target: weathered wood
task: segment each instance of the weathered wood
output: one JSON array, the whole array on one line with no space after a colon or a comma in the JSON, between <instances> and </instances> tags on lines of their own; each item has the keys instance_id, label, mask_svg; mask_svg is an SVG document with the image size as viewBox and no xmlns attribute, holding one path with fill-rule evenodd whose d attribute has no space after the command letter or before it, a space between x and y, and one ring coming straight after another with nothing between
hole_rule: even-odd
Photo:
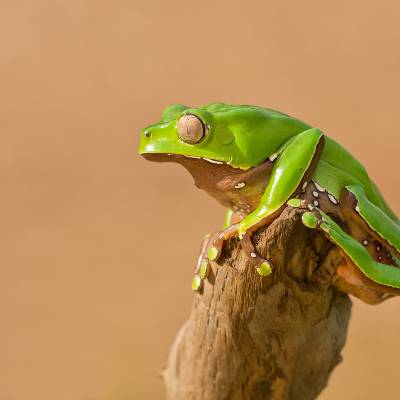
<instances>
[{"instance_id":1,"label":"weathered wood","mask_svg":"<svg viewBox=\"0 0 400 400\"><path fill-rule=\"evenodd\" d=\"M196 295L190 317L181 329L171 350L164 374L168 400L228 400L289 399L302 400L315 399L327 383L330 373L341 360L340 353L345 343L352 302L347 295L339 292L331 285L338 257L335 249L317 232L308 230L301 224L299 210L287 208L278 219L267 228L262 228L253 238L259 253L269 259L274 267L273 274L265 278L260 277L248 263L237 240L231 241L218 264L212 262L212 271L202 293Z\"/></svg>"}]
</instances>

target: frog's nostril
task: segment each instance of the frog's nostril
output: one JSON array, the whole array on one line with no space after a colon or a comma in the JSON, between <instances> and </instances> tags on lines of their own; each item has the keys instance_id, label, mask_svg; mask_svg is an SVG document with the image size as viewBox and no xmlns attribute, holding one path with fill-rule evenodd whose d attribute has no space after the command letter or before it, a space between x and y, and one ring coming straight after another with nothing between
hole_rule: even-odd
<instances>
[{"instance_id":1,"label":"frog's nostril","mask_svg":"<svg viewBox=\"0 0 400 400\"><path fill-rule=\"evenodd\" d=\"M146 131L145 134L146 137L149 138L151 137L151 131Z\"/></svg>"}]
</instances>

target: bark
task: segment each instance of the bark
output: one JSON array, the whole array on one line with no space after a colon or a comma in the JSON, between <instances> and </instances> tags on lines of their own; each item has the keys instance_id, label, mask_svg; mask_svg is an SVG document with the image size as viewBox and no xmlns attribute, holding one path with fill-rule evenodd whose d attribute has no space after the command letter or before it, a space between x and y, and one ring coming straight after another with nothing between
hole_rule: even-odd
<instances>
[{"instance_id":1,"label":"bark","mask_svg":"<svg viewBox=\"0 0 400 400\"><path fill-rule=\"evenodd\" d=\"M261 228L252 238L260 255L271 261L274 271L269 277L261 278L248 262L237 240L230 241L218 263L212 263L212 271L204 286L203 292L196 295L190 316L179 332L171 349L164 374L168 400L228 400L289 399L302 400L315 399L325 386L333 369L341 360L340 353L345 343L351 311L351 302L348 295L337 291L332 284L339 257L334 247L318 232L306 228L301 224L299 210L288 208L268 227Z\"/></svg>"}]
</instances>

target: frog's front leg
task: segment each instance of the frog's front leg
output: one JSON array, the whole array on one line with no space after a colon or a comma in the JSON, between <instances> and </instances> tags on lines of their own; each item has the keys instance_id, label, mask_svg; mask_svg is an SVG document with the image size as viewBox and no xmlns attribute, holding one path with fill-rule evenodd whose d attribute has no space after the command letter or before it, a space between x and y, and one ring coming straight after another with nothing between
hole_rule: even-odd
<instances>
[{"instance_id":1,"label":"frog's front leg","mask_svg":"<svg viewBox=\"0 0 400 400\"><path fill-rule=\"evenodd\" d=\"M258 255L251 242L251 236L253 232L261 226L271 223L276 218L277 218L285 207L287 201L302 189L303 182L306 182L311 175L320 156L324 143L324 137L321 131L313 128L303 132L292 139L289 143L285 145L275 164L270 180L263 196L257 209L248 215L239 223L238 230L239 237L243 248L258 271L262 275L268 275L272 269L269 261L264 259Z\"/></svg>"},{"instance_id":2,"label":"frog's front leg","mask_svg":"<svg viewBox=\"0 0 400 400\"><path fill-rule=\"evenodd\" d=\"M320 156L324 142L324 136L320 130L313 128L299 134L283 146L279 153L268 184L258 207L251 213L243 218L241 222L232 224L210 240L208 245L207 260L215 261L220 257L224 242L233 237L239 236L241 245L249 260L253 264L260 275L266 276L272 272L271 263L258 255L251 241L251 234L260 227L270 223L279 216L285 206L288 199L301 190L303 184L311 175ZM200 279L196 278L199 283Z\"/></svg>"},{"instance_id":3,"label":"frog's front leg","mask_svg":"<svg viewBox=\"0 0 400 400\"><path fill-rule=\"evenodd\" d=\"M303 184L311 175L320 156L324 142L324 136L320 130L313 128L299 134L283 146L277 155L277 160L274 167L267 187L261 199L259 206L239 223L231 226L222 232L213 241L209 248L208 257L211 260L217 260L221 253L222 247L224 242L234 236L239 236L242 247L248 257L249 261L254 265L258 273L263 276L269 275L272 270L270 262L258 255L251 241L251 236L254 231L260 227L270 223L279 216L286 204L286 201L298 192L300 192Z\"/></svg>"},{"instance_id":4,"label":"frog's front leg","mask_svg":"<svg viewBox=\"0 0 400 400\"><path fill-rule=\"evenodd\" d=\"M207 255L208 260L215 261L220 257L224 243L231 238L239 236L238 235L240 223L236 223L228 227L215 236L209 241L209 245ZM272 272L271 270L270 263L258 255L251 241L250 235L245 234L240 240L241 246L251 263L255 265L258 273L263 276L268 276Z\"/></svg>"}]
</instances>

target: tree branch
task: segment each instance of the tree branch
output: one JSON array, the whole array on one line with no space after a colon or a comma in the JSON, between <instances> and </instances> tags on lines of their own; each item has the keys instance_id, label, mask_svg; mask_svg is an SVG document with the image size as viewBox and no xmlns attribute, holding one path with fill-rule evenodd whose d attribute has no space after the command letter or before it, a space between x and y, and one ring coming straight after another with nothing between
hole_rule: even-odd
<instances>
[{"instance_id":1,"label":"tree branch","mask_svg":"<svg viewBox=\"0 0 400 400\"><path fill-rule=\"evenodd\" d=\"M331 285L339 257L334 248L319 232L307 229L301 224L299 210L287 208L276 221L253 236L253 240L260 255L270 260L274 268L272 274L265 278L260 277L249 264L237 240L231 240L218 264L212 262L212 270L202 294L196 295L190 317L181 329L170 352L166 369L163 373L166 385L168 400L195 400L292 399L299 400L314 399L326 385L331 372L341 360L340 353L345 343L352 302L347 295L339 292Z\"/></svg>"}]
</instances>

